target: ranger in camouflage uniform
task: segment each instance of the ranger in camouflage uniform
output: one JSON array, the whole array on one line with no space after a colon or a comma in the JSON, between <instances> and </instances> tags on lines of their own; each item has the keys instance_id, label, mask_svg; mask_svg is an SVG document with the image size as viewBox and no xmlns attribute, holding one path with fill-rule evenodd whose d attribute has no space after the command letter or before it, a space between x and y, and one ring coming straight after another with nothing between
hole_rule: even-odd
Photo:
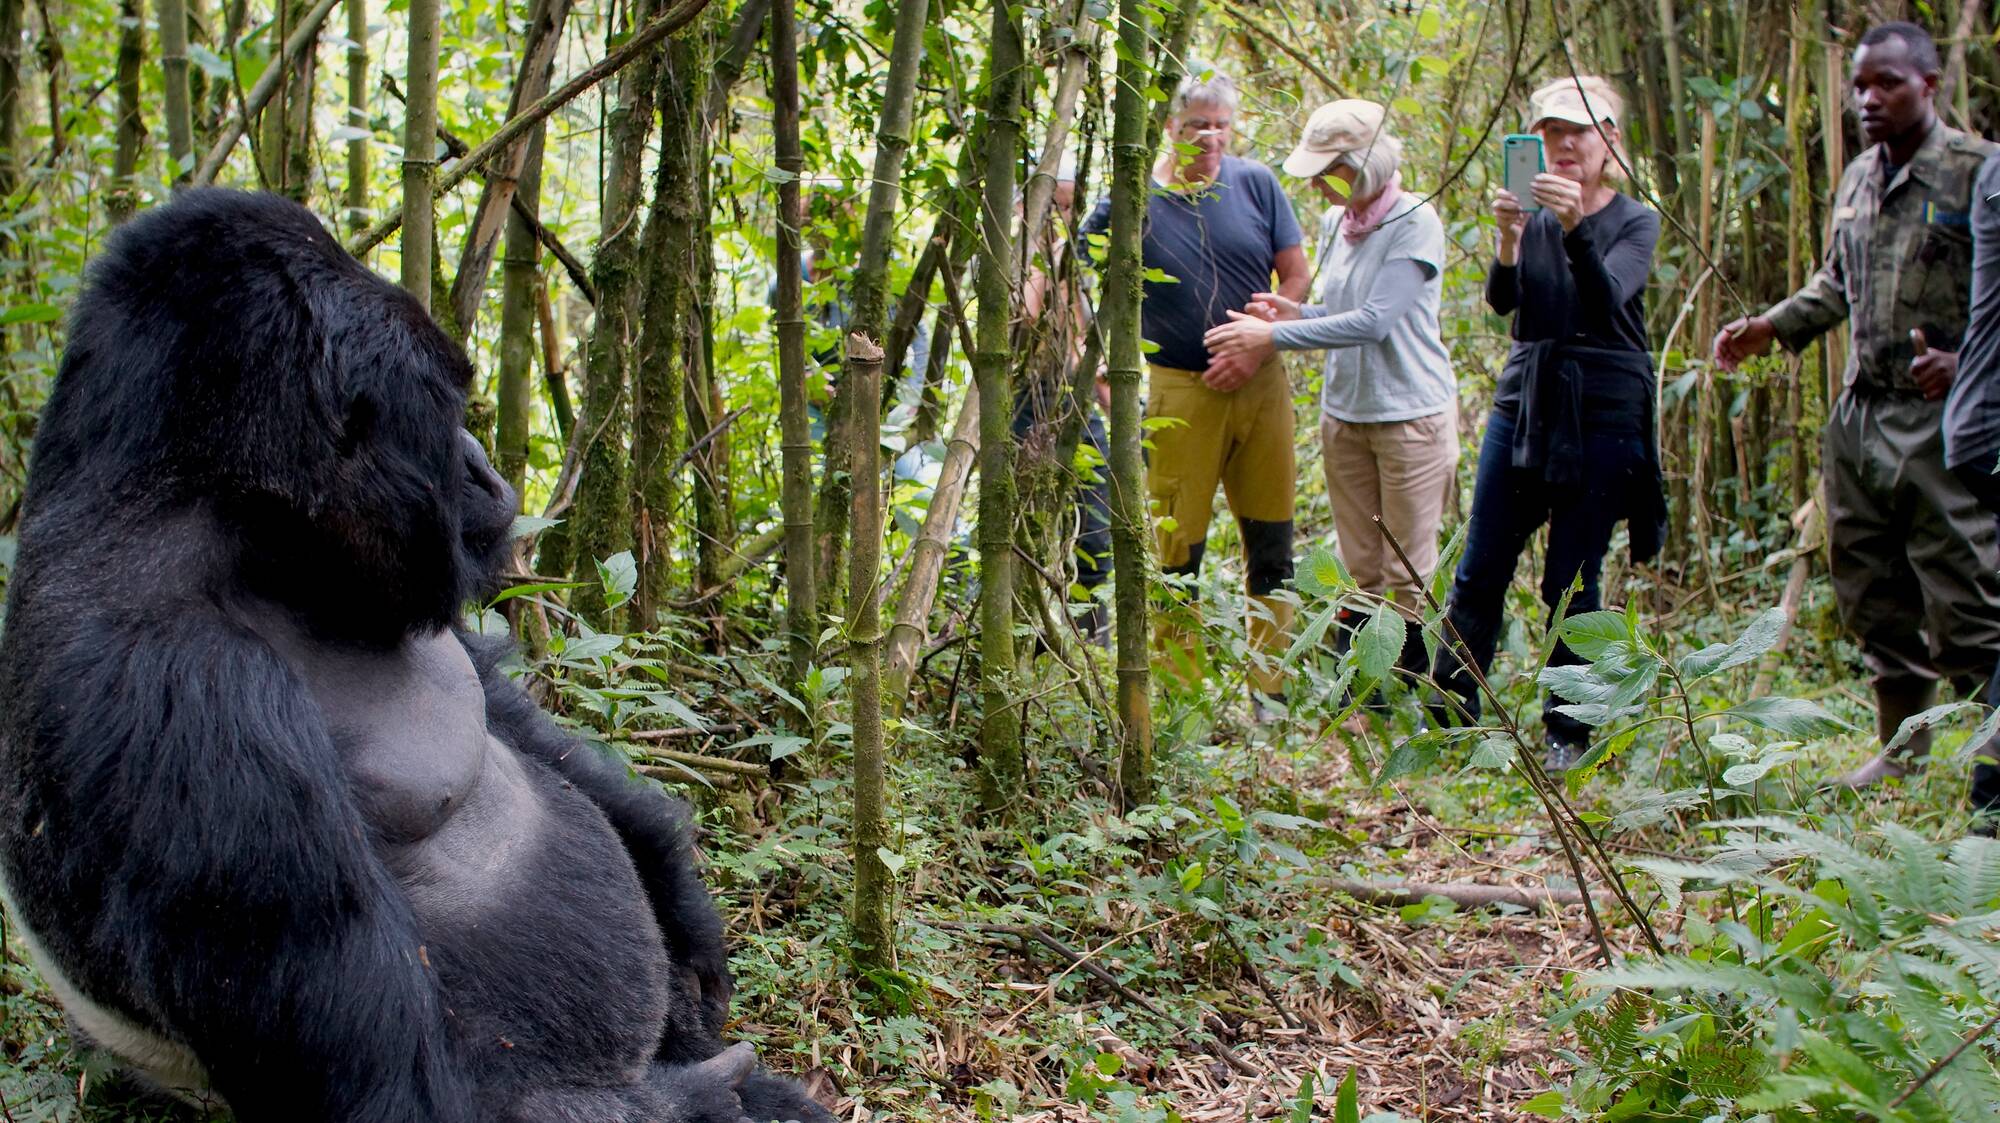
<instances>
[{"instance_id":1,"label":"ranger in camouflage uniform","mask_svg":"<svg viewBox=\"0 0 2000 1123\"><path fill-rule=\"evenodd\" d=\"M1855 56L1851 84L1864 135L1874 143L1847 168L1836 194L1832 243L1823 266L1800 291L1761 315L1730 323L1715 340L1715 357L1727 368L1776 339L1794 352L1844 320L1852 324L1852 341L1842 393L1831 409L1823 437L1824 492L1834 588L1844 622L1861 642L1878 703L1878 734L1886 745L1905 719L1931 706L1939 677L1968 694L1993 670L2000 647L2000 560L1994 520L1944 463L1941 417L1968 319L1973 178L1996 145L1944 126L1931 106L1941 70L1934 42L1914 24L1885 24L1868 32ZM1905 762L1928 751L1928 733L1919 733L1897 757L1884 753L1840 781L1857 788L1905 771Z\"/></svg>"}]
</instances>

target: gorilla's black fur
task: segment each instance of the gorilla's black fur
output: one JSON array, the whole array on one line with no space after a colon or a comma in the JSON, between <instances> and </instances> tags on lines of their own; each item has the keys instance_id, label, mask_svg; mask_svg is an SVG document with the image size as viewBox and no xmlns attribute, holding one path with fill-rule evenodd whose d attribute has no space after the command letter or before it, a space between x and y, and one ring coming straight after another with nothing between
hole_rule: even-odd
<instances>
[{"instance_id":1,"label":"gorilla's black fur","mask_svg":"<svg viewBox=\"0 0 2000 1123\"><path fill-rule=\"evenodd\" d=\"M0 650L0 883L46 975L83 1033L171 1090L223 1099L243 1123L714 1123L831 1116L718 1037L731 992L718 917L691 861L687 810L561 730L497 669L505 646L453 632L460 605L495 580L515 500L459 425L471 368L414 301L352 260L307 211L273 196L197 190L119 230L89 274L53 395L40 421Z\"/></svg>"}]
</instances>

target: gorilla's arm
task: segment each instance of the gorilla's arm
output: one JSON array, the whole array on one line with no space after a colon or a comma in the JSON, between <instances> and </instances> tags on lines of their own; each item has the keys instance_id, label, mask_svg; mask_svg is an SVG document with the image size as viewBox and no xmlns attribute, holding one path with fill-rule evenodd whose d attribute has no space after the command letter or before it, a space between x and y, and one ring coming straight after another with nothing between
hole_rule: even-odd
<instances>
[{"instance_id":1,"label":"gorilla's arm","mask_svg":"<svg viewBox=\"0 0 2000 1123\"><path fill-rule=\"evenodd\" d=\"M190 1047L207 1065L209 1080L242 1121L367 1120L389 1123L474 1123L480 1116L408 903L371 848L319 712L296 677L254 633L178 604L147 621L72 620L58 630L76 638L48 645L29 678L29 768L18 787L28 838L17 847L13 879L30 923L93 1002Z\"/></svg>"},{"instance_id":2,"label":"gorilla's arm","mask_svg":"<svg viewBox=\"0 0 2000 1123\"><path fill-rule=\"evenodd\" d=\"M693 1043L670 1031L663 1041L662 1055L673 1061L701 1060L719 1050L719 1035L727 1017L732 992L720 919L708 890L696 870L689 840L690 814L686 805L632 774L628 766L565 731L497 666L513 649L507 640L459 633L477 668L485 691L488 719L492 732L527 755L546 764L600 807L625 843L651 898L657 921L676 964L691 973L699 994L705 1041Z\"/></svg>"}]
</instances>

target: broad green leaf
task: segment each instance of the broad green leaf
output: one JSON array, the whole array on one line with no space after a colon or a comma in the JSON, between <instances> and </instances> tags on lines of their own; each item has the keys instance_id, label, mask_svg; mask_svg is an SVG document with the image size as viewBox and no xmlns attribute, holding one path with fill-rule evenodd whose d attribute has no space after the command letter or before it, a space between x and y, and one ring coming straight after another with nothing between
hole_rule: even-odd
<instances>
[{"instance_id":1,"label":"broad green leaf","mask_svg":"<svg viewBox=\"0 0 2000 1123\"><path fill-rule=\"evenodd\" d=\"M762 733L735 743L729 747L733 749L761 746L769 746L768 760L774 763L809 747L811 741L805 737L776 733Z\"/></svg>"},{"instance_id":2,"label":"broad green leaf","mask_svg":"<svg viewBox=\"0 0 2000 1123\"><path fill-rule=\"evenodd\" d=\"M1594 663L1615 643L1633 641L1626 617L1618 612L1600 610L1572 615L1561 621L1557 628L1558 635L1569 648L1584 659Z\"/></svg>"},{"instance_id":3,"label":"broad green leaf","mask_svg":"<svg viewBox=\"0 0 2000 1123\"><path fill-rule=\"evenodd\" d=\"M1483 739L1474 750L1468 762L1468 767L1475 768L1503 769L1514 763L1518 749L1510 735L1494 735Z\"/></svg>"},{"instance_id":4,"label":"broad green leaf","mask_svg":"<svg viewBox=\"0 0 2000 1123\"><path fill-rule=\"evenodd\" d=\"M606 608L615 609L628 601L635 589L638 576L636 562L630 551L623 551L596 564L598 577L605 594Z\"/></svg>"},{"instance_id":5,"label":"broad green leaf","mask_svg":"<svg viewBox=\"0 0 2000 1123\"><path fill-rule=\"evenodd\" d=\"M1429 768L1438 760L1447 740L1436 735L1436 731L1429 731L1407 739L1392 750L1376 778L1378 784L1388 784Z\"/></svg>"},{"instance_id":6,"label":"broad green leaf","mask_svg":"<svg viewBox=\"0 0 2000 1123\"><path fill-rule=\"evenodd\" d=\"M1438 37L1442 29L1442 19L1437 9L1426 7L1419 16L1417 26L1417 33L1419 37L1427 39Z\"/></svg>"},{"instance_id":7,"label":"broad green leaf","mask_svg":"<svg viewBox=\"0 0 2000 1123\"><path fill-rule=\"evenodd\" d=\"M1378 607L1358 635L1355 642L1358 672L1364 680L1375 681L1384 677L1395 664L1403 646L1407 622L1400 612L1390 605L1385 604Z\"/></svg>"},{"instance_id":8,"label":"broad green leaf","mask_svg":"<svg viewBox=\"0 0 2000 1123\"><path fill-rule=\"evenodd\" d=\"M0 313L0 326L22 323L37 323L52 322L60 319L62 315L61 309L55 305L44 303L29 303L12 306Z\"/></svg>"},{"instance_id":9,"label":"broad green leaf","mask_svg":"<svg viewBox=\"0 0 2000 1123\"><path fill-rule=\"evenodd\" d=\"M1774 647L1785 626L1786 616L1782 608L1770 608L1761 613L1737 639L1725 644L1715 644L1680 657L1675 667L1682 678L1692 680L1723 672L1755 661Z\"/></svg>"},{"instance_id":10,"label":"broad green leaf","mask_svg":"<svg viewBox=\"0 0 2000 1123\"><path fill-rule=\"evenodd\" d=\"M875 854L893 878L907 863L907 859L903 856L886 848L878 847Z\"/></svg>"},{"instance_id":11,"label":"broad green leaf","mask_svg":"<svg viewBox=\"0 0 2000 1123\"><path fill-rule=\"evenodd\" d=\"M1354 1068L1350 1068L1338 1088L1336 1098L1335 1123L1359 1123L1358 1093Z\"/></svg>"},{"instance_id":12,"label":"broad green leaf","mask_svg":"<svg viewBox=\"0 0 2000 1123\"><path fill-rule=\"evenodd\" d=\"M565 520L523 515L516 517L510 527L509 539L518 539L530 534L539 532L561 524Z\"/></svg>"},{"instance_id":13,"label":"broad green leaf","mask_svg":"<svg viewBox=\"0 0 2000 1123\"><path fill-rule=\"evenodd\" d=\"M1935 706L1904 720L1892 740L1885 746L1884 751L1894 751L1907 743L1915 733L1934 727L1959 714L1967 712L1980 712L1985 709L1981 704L1973 702L1953 702Z\"/></svg>"},{"instance_id":14,"label":"broad green leaf","mask_svg":"<svg viewBox=\"0 0 2000 1123\"><path fill-rule=\"evenodd\" d=\"M545 592L581 587L583 583L575 582L546 582L513 586L495 595L488 604L492 605L523 596L533 596Z\"/></svg>"},{"instance_id":15,"label":"broad green leaf","mask_svg":"<svg viewBox=\"0 0 2000 1123\"><path fill-rule=\"evenodd\" d=\"M1542 1093L1521 1104L1519 1109L1526 1112L1549 1119L1562 1119L1565 1096L1559 1091L1551 1090Z\"/></svg>"},{"instance_id":16,"label":"broad green leaf","mask_svg":"<svg viewBox=\"0 0 2000 1123\"><path fill-rule=\"evenodd\" d=\"M1722 713L1789 737L1804 740L1849 730L1854 727L1813 702L1801 699L1777 697L1754 699Z\"/></svg>"},{"instance_id":17,"label":"broad green leaf","mask_svg":"<svg viewBox=\"0 0 2000 1123\"><path fill-rule=\"evenodd\" d=\"M1352 588L1352 579L1334 551L1321 544L1310 551L1299 569L1295 582L1300 592L1313 597L1331 597Z\"/></svg>"}]
</instances>

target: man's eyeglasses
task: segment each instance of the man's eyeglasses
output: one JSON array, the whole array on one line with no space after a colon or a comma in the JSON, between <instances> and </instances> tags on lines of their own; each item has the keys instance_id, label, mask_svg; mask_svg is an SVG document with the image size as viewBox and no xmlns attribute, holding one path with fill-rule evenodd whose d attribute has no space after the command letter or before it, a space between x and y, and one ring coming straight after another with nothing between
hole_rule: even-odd
<instances>
[{"instance_id":1,"label":"man's eyeglasses","mask_svg":"<svg viewBox=\"0 0 2000 1123\"><path fill-rule=\"evenodd\" d=\"M1233 118L1213 119L1194 117L1180 120L1178 130L1181 136L1186 139L1198 139L1203 137L1226 134L1233 126Z\"/></svg>"}]
</instances>

